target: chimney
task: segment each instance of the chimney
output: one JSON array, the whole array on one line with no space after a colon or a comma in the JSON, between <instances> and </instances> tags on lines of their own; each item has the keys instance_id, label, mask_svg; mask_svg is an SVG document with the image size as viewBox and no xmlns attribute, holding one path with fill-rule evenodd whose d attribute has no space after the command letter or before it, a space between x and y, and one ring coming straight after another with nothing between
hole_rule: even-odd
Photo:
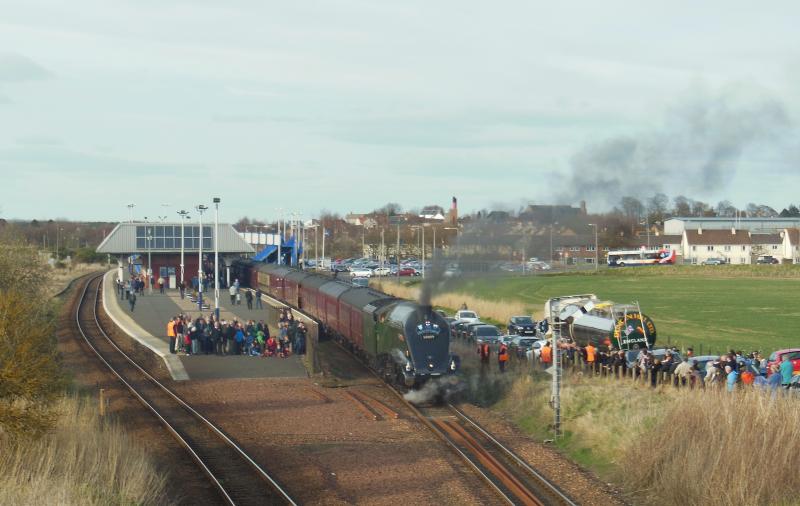
<instances>
[{"instance_id":1,"label":"chimney","mask_svg":"<svg viewBox=\"0 0 800 506\"><path fill-rule=\"evenodd\" d=\"M580 202L580 206L581 214L585 216L587 213L586 201L585 200L581 200Z\"/></svg>"},{"instance_id":2,"label":"chimney","mask_svg":"<svg viewBox=\"0 0 800 506\"><path fill-rule=\"evenodd\" d=\"M702 235L703 231L702 232L702 227L699 227L698 230L698 235Z\"/></svg>"},{"instance_id":3,"label":"chimney","mask_svg":"<svg viewBox=\"0 0 800 506\"><path fill-rule=\"evenodd\" d=\"M731 229L731 233L732 235L736 235L736 231L735 227L732 227Z\"/></svg>"}]
</instances>

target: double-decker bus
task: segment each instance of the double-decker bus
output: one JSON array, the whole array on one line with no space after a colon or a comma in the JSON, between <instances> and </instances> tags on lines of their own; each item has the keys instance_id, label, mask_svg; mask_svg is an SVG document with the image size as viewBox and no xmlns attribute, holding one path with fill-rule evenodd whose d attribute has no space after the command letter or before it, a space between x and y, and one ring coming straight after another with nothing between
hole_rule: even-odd
<instances>
[{"instance_id":1,"label":"double-decker bus","mask_svg":"<svg viewBox=\"0 0 800 506\"><path fill-rule=\"evenodd\" d=\"M659 249L648 249L644 248L633 250L619 250L609 251L607 255L607 262L610 267L638 266L647 265L658 265L675 264L676 254L675 250Z\"/></svg>"}]
</instances>

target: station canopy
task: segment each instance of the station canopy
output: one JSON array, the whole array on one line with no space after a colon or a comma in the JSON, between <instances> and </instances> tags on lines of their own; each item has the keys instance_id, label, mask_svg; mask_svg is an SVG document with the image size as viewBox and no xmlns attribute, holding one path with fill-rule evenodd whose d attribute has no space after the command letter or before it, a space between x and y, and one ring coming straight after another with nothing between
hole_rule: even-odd
<instances>
[{"instance_id":1,"label":"station canopy","mask_svg":"<svg viewBox=\"0 0 800 506\"><path fill-rule=\"evenodd\" d=\"M97 248L98 253L114 254L153 253L179 253L181 249L181 223L158 223L126 222L119 223ZM237 231L229 224L219 224L219 252L228 254L233 253L241 254L248 253L255 253L253 247L243 240ZM186 223L183 227L183 245L184 251L198 250L200 243L200 228L198 223ZM213 251L215 225L203 223L203 251Z\"/></svg>"}]
</instances>

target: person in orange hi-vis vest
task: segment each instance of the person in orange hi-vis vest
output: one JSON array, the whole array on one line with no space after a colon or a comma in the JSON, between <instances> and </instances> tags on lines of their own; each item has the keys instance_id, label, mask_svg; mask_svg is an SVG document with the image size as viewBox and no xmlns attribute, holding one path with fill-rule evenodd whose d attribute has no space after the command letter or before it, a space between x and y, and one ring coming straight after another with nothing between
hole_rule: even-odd
<instances>
[{"instance_id":1,"label":"person in orange hi-vis vest","mask_svg":"<svg viewBox=\"0 0 800 506\"><path fill-rule=\"evenodd\" d=\"M175 341L176 334L175 333L175 318L172 318L167 324L166 328L167 332L167 336L169 341L169 349L171 354L175 353L176 346Z\"/></svg>"},{"instance_id":2,"label":"person in orange hi-vis vest","mask_svg":"<svg viewBox=\"0 0 800 506\"><path fill-rule=\"evenodd\" d=\"M542 348L540 352L540 356L543 367L546 368L550 366L552 362L552 350L550 342L547 342Z\"/></svg>"},{"instance_id":3,"label":"person in orange hi-vis vest","mask_svg":"<svg viewBox=\"0 0 800 506\"><path fill-rule=\"evenodd\" d=\"M506 364L509 358L508 349L507 345L504 343L500 345L498 353L498 360L500 372L504 374Z\"/></svg>"},{"instance_id":4,"label":"person in orange hi-vis vest","mask_svg":"<svg viewBox=\"0 0 800 506\"><path fill-rule=\"evenodd\" d=\"M594 370L595 365L596 361L596 348L590 343L585 347L586 355L586 360L588 365L591 370Z\"/></svg>"}]
</instances>

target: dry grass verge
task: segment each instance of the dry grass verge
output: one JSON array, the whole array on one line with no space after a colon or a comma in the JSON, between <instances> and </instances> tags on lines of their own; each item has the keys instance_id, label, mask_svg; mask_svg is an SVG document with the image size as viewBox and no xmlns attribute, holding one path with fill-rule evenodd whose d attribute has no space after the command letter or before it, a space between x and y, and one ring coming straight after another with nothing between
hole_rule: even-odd
<instances>
[{"instance_id":1,"label":"dry grass verge","mask_svg":"<svg viewBox=\"0 0 800 506\"><path fill-rule=\"evenodd\" d=\"M457 292L436 294L432 298L432 305L454 311L465 302L469 309L475 311L484 319L489 319L499 322L505 323L513 316L531 314L522 302L503 300L488 300L479 298L472 295ZM372 281L372 286L385 293L398 297L411 300L418 300L420 291L419 285L415 286L408 286L402 283L385 280Z\"/></svg>"},{"instance_id":2,"label":"dry grass verge","mask_svg":"<svg viewBox=\"0 0 800 506\"><path fill-rule=\"evenodd\" d=\"M631 447L622 466L626 489L638 491L637 496L648 504L727 505L798 504L800 499L800 404L796 398L773 397L758 391L748 390L730 394L724 391L688 392L670 406L653 430Z\"/></svg>"},{"instance_id":3,"label":"dry grass verge","mask_svg":"<svg viewBox=\"0 0 800 506\"><path fill-rule=\"evenodd\" d=\"M165 481L142 446L134 441L116 424L98 417L96 405L76 397L66 396L56 402L54 409L58 416L56 424L52 430L38 439L15 439L0 431L0 505L35 504L84 505L135 504L165 504L166 499L163 495Z\"/></svg>"}]
</instances>

